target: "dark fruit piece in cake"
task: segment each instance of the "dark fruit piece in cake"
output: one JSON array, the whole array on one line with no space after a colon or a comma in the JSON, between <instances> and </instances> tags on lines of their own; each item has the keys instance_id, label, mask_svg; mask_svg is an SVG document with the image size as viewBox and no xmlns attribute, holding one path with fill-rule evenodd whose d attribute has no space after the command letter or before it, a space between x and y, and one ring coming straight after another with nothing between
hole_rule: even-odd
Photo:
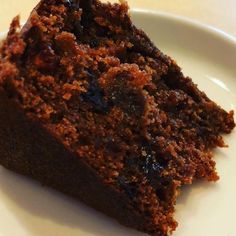
<instances>
[{"instance_id":1,"label":"dark fruit piece in cake","mask_svg":"<svg viewBox=\"0 0 236 236\"><path fill-rule=\"evenodd\" d=\"M204 179L215 182L218 178L211 152L212 148L225 146L221 134L231 132L235 125L232 111L228 113L218 106L199 90L190 78L184 76L176 63L157 49L142 30L138 30L131 22L126 4L104 4L96 0L65 1L61 0L42 0L33 11L25 26L20 31L18 18L14 19L8 35L0 50L0 163L7 168L30 177L72 196L116 219L122 224L156 236L165 236L176 228L177 224L173 218L175 202L180 186L190 184L196 179Z\"/></svg>"}]
</instances>

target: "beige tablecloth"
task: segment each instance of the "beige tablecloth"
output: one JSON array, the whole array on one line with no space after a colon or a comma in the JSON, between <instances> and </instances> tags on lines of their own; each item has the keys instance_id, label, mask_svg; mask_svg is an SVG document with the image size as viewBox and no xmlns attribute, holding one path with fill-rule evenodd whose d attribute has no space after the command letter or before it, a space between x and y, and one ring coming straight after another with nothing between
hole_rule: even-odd
<instances>
[{"instance_id":1,"label":"beige tablecloth","mask_svg":"<svg viewBox=\"0 0 236 236\"><path fill-rule=\"evenodd\" d=\"M162 11L188 17L196 20L213 26L221 29L235 36L236 36L236 0L174 0L127 0L131 8L143 8ZM32 8L37 4L38 0L0 0L0 31L5 31L8 27L11 20L15 15L20 14L22 19L22 21L26 20ZM110 0L113 2L115 0Z\"/></svg>"}]
</instances>

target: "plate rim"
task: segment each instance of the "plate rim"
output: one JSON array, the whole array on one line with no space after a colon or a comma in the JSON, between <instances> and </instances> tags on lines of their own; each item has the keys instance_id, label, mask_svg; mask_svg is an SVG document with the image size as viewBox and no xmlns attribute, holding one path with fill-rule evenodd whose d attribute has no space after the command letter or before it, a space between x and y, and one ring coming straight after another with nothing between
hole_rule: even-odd
<instances>
[{"instance_id":1,"label":"plate rim","mask_svg":"<svg viewBox=\"0 0 236 236\"><path fill-rule=\"evenodd\" d=\"M196 28L198 30L203 30L203 31L219 37L222 39L226 39L231 43L236 46L236 36L233 35L221 29L211 25L192 18L181 15L175 14L168 12L156 10L154 10L146 8L131 8L130 10L131 14L136 14L147 15L155 17L160 17L166 20L172 20L184 25Z\"/></svg>"}]
</instances>

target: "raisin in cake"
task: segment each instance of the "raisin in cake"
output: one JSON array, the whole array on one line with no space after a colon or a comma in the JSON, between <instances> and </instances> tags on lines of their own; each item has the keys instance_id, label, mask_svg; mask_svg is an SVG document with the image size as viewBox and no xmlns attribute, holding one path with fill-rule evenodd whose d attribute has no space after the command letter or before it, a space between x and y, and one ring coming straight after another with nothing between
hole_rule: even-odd
<instances>
[{"instance_id":1,"label":"raisin in cake","mask_svg":"<svg viewBox=\"0 0 236 236\"><path fill-rule=\"evenodd\" d=\"M199 179L214 181L218 179L212 154L212 148L226 146L221 135L230 132L234 127L233 111L228 113L207 97L205 93L201 92L190 78L184 76L176 62L156 48L144 32L138 29L132 24L126 3L116 4L102 3L97 0L64 1L60 0L42 0L32 12L26 24L20 29L18 17L14 19L7 37L0 50L0 164L9 169L32 178L80 200L98 210L116 219L122 224L156 236L166 236L176 228L177 224L173 217L175 203L180 187Z\"/></svg>"}]
</instances>

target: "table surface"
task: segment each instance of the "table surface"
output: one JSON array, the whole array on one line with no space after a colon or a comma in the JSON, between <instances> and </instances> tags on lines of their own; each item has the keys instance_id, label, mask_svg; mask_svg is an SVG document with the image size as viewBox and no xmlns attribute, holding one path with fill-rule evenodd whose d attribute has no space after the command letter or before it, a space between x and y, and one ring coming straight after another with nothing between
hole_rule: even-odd
<instances>
[{"instance_id":1,"label":"table surface","mask_svg":"<svg viewBox=\"0 0 236 236\"><path fill-rule=\"evenodd\" d=\"M235 25L236 19L236 0L228 0L224 1L220 0L158 0L127 0L131 8L142 8L156 10L171 13L178 15L184 16L198 21L202 23L207 24L220 29L236 37L236 29ZM36 5L39 0L0 0L0 31L6 31L9 25L12 18L18 14L20 14L22 21L26 20L32 8ZM110 0L111 2L115 2L115 0Z\"/></svg>"}]
</instances>

